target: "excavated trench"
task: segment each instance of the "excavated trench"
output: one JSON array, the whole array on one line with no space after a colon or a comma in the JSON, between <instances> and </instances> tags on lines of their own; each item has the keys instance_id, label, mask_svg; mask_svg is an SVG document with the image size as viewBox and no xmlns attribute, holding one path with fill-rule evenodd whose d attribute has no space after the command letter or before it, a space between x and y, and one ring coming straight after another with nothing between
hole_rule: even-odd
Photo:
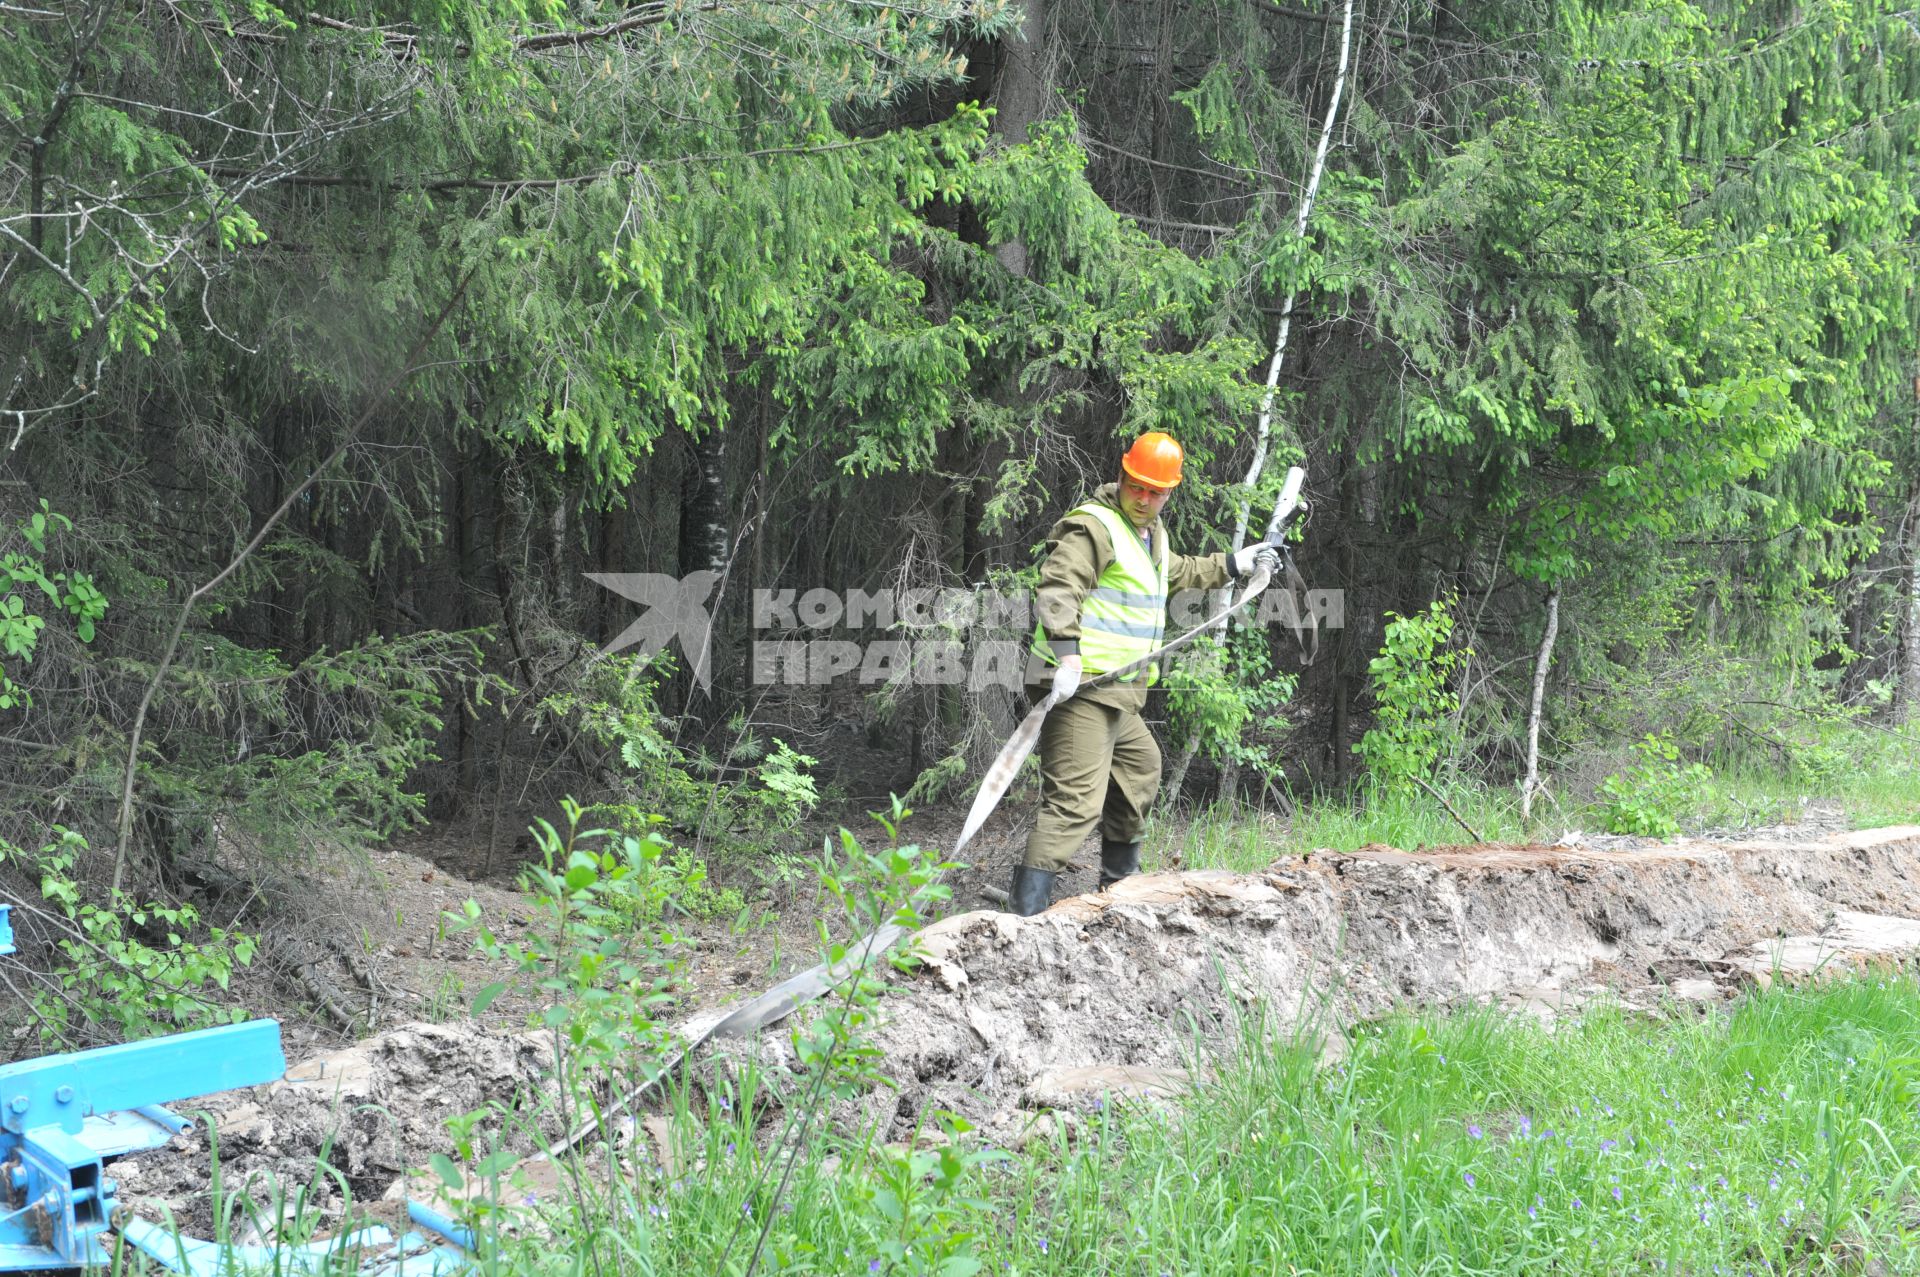
<instances>
[{"instance_id":1,"label":"excavated trench","mask_svg":"<svg viewBox=\"0 0 1920 1277\"><path fill-rule=\"evenodd\" d=\"M877 1092L839 1116L900 1139L930 1106L965 1113L994 1137L1013 1138L1038 1109L1083 1107L1109 1096L1156 1096L1181 1089L1196 1055L1231 1049L1248 1008L1263 1007L1269 1027L1284 1031L1310 1014L1345 1023L1407 1004L1488 1001L1536 1012L1602 993L1644 1006L1728 998L1742 986L1903 959L1920 949L1920 827L1899 827L1796 842L1682 843L1619 852L1542 847L1484 847L1411 855L1387 849L1313 856L1252 874L1205 871L1138 876L1101 895L1074 897L1031 919L980 911L944 918L917 937L924 964L898 975L876 1038L896 1088ZM321 1152L361 1201L393 1197L405 1173L450 1146L443 1120L493 1102L518 1107L549 1136L559 1128L543 1082L551 1051L543 1035L499 1036L456 1027L415 1024L293 1068L286 1082L210 1098L227 1183L310 1184ZM189 1227L203 1227L210 1158L199 1128L164 1149L118 1164L123 1201L152 1217L164 1206ZM785 1032L730 1046L718 1070L748 1053L776 1073L791 1066Z\"/></svg>"},{"instance_id":2,"label":"excavated trench","mask_svg":"<svg viewBox=\"0 0 1920 1277\"><path fill-rule=\"evenodd\" d=\"M1071 898L1030 920L983 911L951 917L928 927L919 938L926 961L892 1005L878 1040L899 1090L876 1095L842 1119L874 1121L886 1138L903 1138L928 1106L958 1111L994 1132L1027 1121L1019 1110L1090 1105L1105 1095L1151 1095L1180 1087L1196 1050L1217 1053L1237 1044L1246 1008L1263 1007L1269 1026L1284 1031L1309 1014L1337 1024L1377 1015L1398 1005L1476 1000L1545 1012L1602 993L1635 1005L1728 998L1741 986L1920 953L1920 827L1901 827L1792 843L1684 843L1627 851L1487 847L1411 855L1392 850L1320 855L1250 875L1208 871L1136 876L1104 894ZM770 1033L750 1047L765 1062L784 1066L785 1037Z\"/></svg>"}]
</instances>

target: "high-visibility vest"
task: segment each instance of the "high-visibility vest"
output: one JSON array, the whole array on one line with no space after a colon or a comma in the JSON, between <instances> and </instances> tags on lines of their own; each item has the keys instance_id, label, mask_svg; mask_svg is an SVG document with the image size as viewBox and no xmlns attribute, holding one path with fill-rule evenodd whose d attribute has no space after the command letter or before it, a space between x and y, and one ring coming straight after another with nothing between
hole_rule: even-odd
<instances>
[{"instance_id":1,"label":"high-visibility vest","mask_svg":"<svg viewBox=\"0 0 1920 1277\"><path fill-rule=\"evenodd\" d=\"M1156 556L1150 557L1140 535L1123 514L1103 504L1087 503L1068 515L1092 515L1105 527L1116 554L1082 604L1080 619L1080 649L1083 673L1090 676L1118 669L1149 654L1161 645L1166 617L1169 558L1164 529L1159 538ZM1058 664L1041 624L1036 623L1033 652L1049 664ZM1157 661L1145 669L1148 687L1158 681ZM1138 671L1121 681L1132 682L1139 678Z\"/></svg>"}]
</instances>

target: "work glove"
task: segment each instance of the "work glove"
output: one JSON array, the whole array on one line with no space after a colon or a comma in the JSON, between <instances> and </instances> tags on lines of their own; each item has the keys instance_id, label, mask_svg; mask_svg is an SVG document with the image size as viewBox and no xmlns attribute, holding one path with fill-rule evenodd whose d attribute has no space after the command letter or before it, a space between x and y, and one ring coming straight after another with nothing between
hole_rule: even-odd
<instances>
[{"instance_id":1,"label":"work glove","mask_svg":"<svg viewBox=\"0 0 1920 1277\"><path fill-rule=\"evenodd\" d=\"M1072 697L1078 689L1082 679L1082 661L1080 655L1074 654L1060 657L1055 669L1051 691L1056 703Z\"/></svg>"},{"instance_id":2,"label":"work glove","mask_svg":"<svg viewBox=\"0 0 1920 1277\"><path fill-rule=\"evenodd\" d=\"M1260 542L1248 546L1230 555L1227 560L1229 575L1234 581L1249 578L1257 568L1264 565L1270 572L1278 570L1280 546L1275 542Z\"/></svg>"}]
</instances>

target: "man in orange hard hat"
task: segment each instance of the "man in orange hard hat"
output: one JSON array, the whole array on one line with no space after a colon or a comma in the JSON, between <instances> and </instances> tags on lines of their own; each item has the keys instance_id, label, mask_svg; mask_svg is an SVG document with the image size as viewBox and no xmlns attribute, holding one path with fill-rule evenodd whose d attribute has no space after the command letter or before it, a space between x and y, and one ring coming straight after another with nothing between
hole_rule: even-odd
<instances>
[{"instance_id":1,"label":"man in orange hard hat","mask_svg":"<svg viewBox=\"0 0 1920 1277\"><path fill-rule=\"evenodd\" d=\"M1138 870L1142 829L1161 783L1160 750L1141 717L1149 688L1158 680L1158 661L1125 678L1080 691L1081 678L1120 669L1157 650L1164 643L1167 598L1178 590L1213 589L1250 575L1274 546L1260 542L1233 554L1183 556L1172 553L1160 513L1182 476L1183 450L1164 432L1144 433L1124 455L1117 481L1103 486L1053 526L1041 572L1033 653L1053 669L1051 690L1060 696L1041 728L1042 807L1021 866L1015 869L1007 907L1028 916L1048 906L1054 878L1097 825L1101 834L1101 888ZM1029 686L1036 700L1050 689L1042 684Z\"/></svg>"}]
</instances>

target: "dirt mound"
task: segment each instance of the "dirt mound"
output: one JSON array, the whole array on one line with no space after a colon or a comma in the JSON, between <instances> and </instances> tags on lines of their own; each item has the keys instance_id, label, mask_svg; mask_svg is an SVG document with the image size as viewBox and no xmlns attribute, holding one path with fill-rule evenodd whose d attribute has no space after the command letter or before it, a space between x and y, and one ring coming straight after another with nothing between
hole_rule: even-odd
<instances>
[{"instance_id":1,"label":"dirt mound","mask_svg":"<svg viewBox=\"0 0 1920 1277\"><path fill-rule=\"evenodd\" d=\"M494 1103L504 1110L483 1124L487 1130L525 1130L531 1122L551 1136L560 1126L552 1105L541 1103L552 1051L545 1034L507 1034L463 1026L412 1024L294 1065L280 1083L212 1096L195 1106L180 1106L184 1115L211 1115L215 1139L203 1121L162 1148L114 1163L122 1202L155 1221L170 1213L187 1233L206 1236L213 1230L207 1191L212 1179L215 1141L224 1188L246 1189L253 1202L263 1205L307 1188L308 1208L329 1222L340 1215L342 1181L357 1204L375 1204L399 1177L452 1146L445 1120Z\"/></svg>"},{"instance_id":2,"label":"dirt mound","mask_svg":"<svg viewBox=\"0 0 1920 1277\"><path fill-rule=\"evenodd\" d=\"M896 987L876 1035L884 1069L897 1083L840 1113L840 1129L872 1128L882 1140L903 1139L930 1106L964 1112L996 1138L1017 1141L1035 1109L1070 1109L1112 1100L1149 1103L1182 1090L1239 1040L1249 1009L1262 1008L1268 1027L1282 1031L1310 1014L1338 1024L1407 1004L1480 1000L1553 1013L1571 1000L1605 991L1642 1005L1724 998L1741 986L1920 952L1920 828L1899 828L1786 843L1688 843L1613 851L1558 847L1487 847L1411 855L1389 849L1315 856L1252 875L1213 871L1140 875L1103 894L1071 897L1034 919L984 911L946 918L917 937L926 960L916 973L890 976ZM297 1065L280 1084L210 1098L226 1187L251 1183L255 1201L309 1183L321 1217L340 1212L339 1178L363 1204L381 1200L404 1174L451 1147L445 1119L494 1103L503 1109L483 1126L557 1134L561 1117L546 1090L551 1045L544 1036L418 1023ZM190 1232L209 1232L210 1145L203 1126L161 1149L117 1164L123 1200L151 1218L170 1210ZM775 1071L790 1066L788 1034L778 1028L729 1051L750 1051ZM333 1175L314 1174L322 1156Z\"/></svg>"},{"instance_id":3,"label":"dirt mound","mask_svg":"<svg viewBox=\"0 0 1920 1277\"><path fill-rule=\"evenodd\" d=\"M928 1106L955 1110L992 1125L1013 1120L1012 1109L1060 1093L1059 1079L1191 1067L1194 1050L1217 1053L1237 1041L1244 1009L1259 1005L1281 1029L1315 1011L1336 1022L1379 1014L1398 1004L1482 999L1540 1006L1608 987L1651 1002L1665 995L1723 997L1730 983L1913 952L1920 930L1901 920L1920 915L1920 827L1823 837L1802 843L1692 843L1610 852L1547 847L1493 847L1416 855L1387 850L1315 856L1253 875L1209 871L1136 876L1109 892L1066 899L1035 919L981 911L943 919L920 934L927 961L917 974L902 977L878 1040L899 1090L872 1097L852 1119L873 1122L883 1138L902 1138ZM785 1065L785 1034L768 1034L750 1048L770 1065ZM1091 1103L1096 1085L1078 1089Z\"/></svg>"}]
</instances>

